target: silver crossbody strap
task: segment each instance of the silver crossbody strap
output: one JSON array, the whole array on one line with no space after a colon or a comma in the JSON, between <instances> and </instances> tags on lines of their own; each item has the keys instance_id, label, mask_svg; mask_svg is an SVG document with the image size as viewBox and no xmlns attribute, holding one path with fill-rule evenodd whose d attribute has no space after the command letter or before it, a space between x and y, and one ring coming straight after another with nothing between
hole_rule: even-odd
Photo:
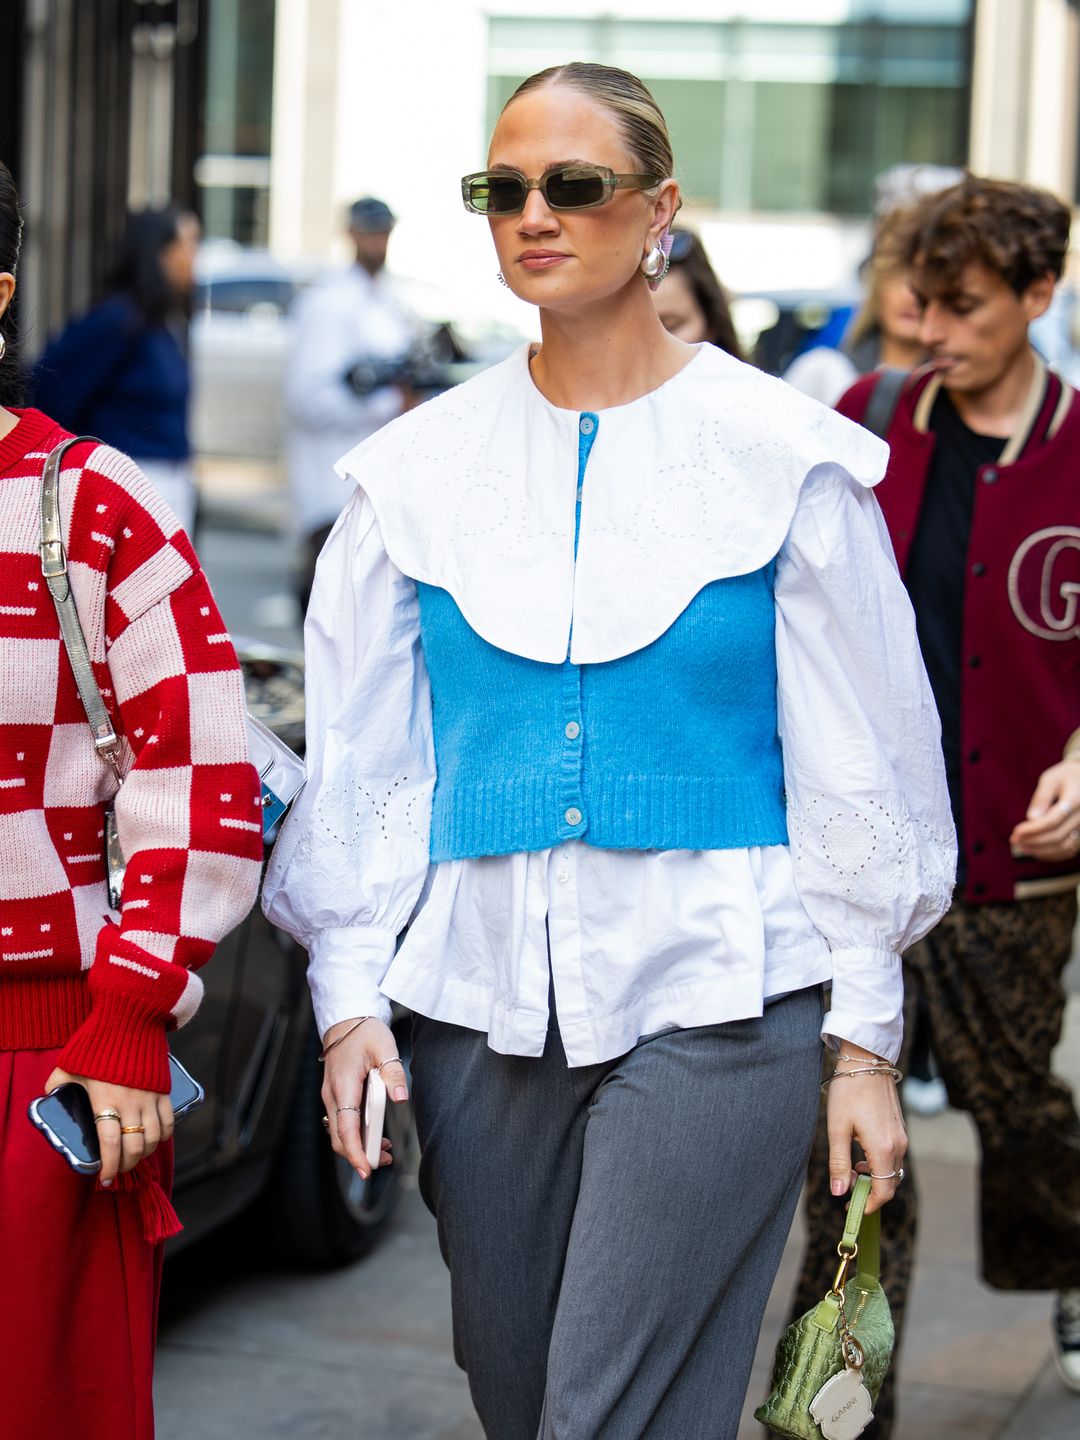
<instances>
[{"instance_id":1,"label":"silver crossbody strap","mask_svg":"<svg viewBox=\"0 0 1080 1440\"><path fill-rule=\"evenodd\" d=\"M69 582L66 553L61 532L58 485L63 456L70 447L83 441L96 442L93 437L83 436L62 443L49 454L44 468L41 495L41 537L40 550L42 571L55 605L63 639L98 754L112 767L118 781L122 780L120 765L121 747L96 681L85 637Z\"/></svg>"}]
</instances>

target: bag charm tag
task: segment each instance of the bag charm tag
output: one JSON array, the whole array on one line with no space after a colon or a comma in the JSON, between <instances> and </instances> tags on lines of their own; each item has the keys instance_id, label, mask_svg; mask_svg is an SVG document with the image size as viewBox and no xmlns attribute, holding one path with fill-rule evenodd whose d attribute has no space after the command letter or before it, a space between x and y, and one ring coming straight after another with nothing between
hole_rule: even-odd
<instances>
[{"instance_id":1,"label":"bag charm tag","mask_svg":"<svg viewBox=\"0 0 1080 1440\"><path fill-rule=\"evenodd\" d=\"M824 1440L854 1440L862 1434L873 1418L871 1396L862 1381L863 1349L849 1327L845 1309L844 1282L849 1265L858 1253L858 1246L848 1250L841 1244L838 1248L841 1260L831 1293L839 1301L841 1350L845 1368L827 1381L815 1395L809 1406L810 1414L819 1427Z\"/></svg>"}]
</instances>

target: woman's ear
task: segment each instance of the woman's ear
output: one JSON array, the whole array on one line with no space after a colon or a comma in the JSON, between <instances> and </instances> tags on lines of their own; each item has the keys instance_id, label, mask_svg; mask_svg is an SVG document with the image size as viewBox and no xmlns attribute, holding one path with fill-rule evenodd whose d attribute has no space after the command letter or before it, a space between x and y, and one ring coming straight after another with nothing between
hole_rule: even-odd
<instances>
[{"instance_id":1,"label":"woman's ear","mask_svg":"<svg viewBox=\"0 0 1080 1440\"><path fill-rule=\"evenodd\" d=\"M9 272L0 272L0 316L2 316L9 304L15 291L16 283L14 276Z\"/></svg>"},{"instance_id":2,"label":"woman's ear","mask_svg":"<svg viewBox=\"0 0 1080 1440\"><path fill-rule=\"evenodd\" d=\"M654 209L648 232L648 248L651 249L670 228L673 223L681 202L678 183L673 179L667 179L662 182L653 200Z\"/></svg>"}]
</instances>

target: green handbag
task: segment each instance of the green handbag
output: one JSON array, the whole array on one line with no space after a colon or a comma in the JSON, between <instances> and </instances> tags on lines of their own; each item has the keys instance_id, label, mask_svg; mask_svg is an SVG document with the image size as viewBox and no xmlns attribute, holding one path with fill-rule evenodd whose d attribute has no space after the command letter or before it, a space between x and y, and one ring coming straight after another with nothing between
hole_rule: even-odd
<instances>
[{"instance_id":1,"label":"green handbag","mask_svg":"<svg viewBox=\"0 0 1080 1440\"><path fill-rule=\"evenodd\" d=\"M854 1440L872 1419L872 1408L889 1365L894 1344L894 1329L888 1302L880 1283L880 1212L864 1215L871 1188L870 1176L860 1176L855 1185L838 1254L841 1260L832 1288L822 1301L784 1331L777 1345L770 1396L755 1412L756 1418L776 1434L795 1440ZM848 1269L857 1257L856 1274L846 1280Z\"/></svg>"}]
</instances>

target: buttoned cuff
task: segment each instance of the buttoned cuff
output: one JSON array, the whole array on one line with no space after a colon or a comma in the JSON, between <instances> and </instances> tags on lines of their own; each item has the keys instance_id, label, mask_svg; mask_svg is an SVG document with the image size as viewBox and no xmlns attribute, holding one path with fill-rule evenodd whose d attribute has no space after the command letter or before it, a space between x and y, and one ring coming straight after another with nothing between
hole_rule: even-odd
<instances>
[{"instance_id":1,"label":"buttoned cuff","mask_svg":"<svg viewBox=\"0 0 1080 1440\"><path fill-rule=\"evenodd\" d=\"M324 930L312 939L309 949L308 977L319 1036L324 1036L330 1027L342 1021L371 1015L389 1024L391 1016L390 1003L378 988L394 956L397 936L392 932L368 927L342 927Z\"/></svg>"},{"instance_id":2,"label":"buttoned cuff","mask_svg":"<svg viewBox=\"0 0 1080 1440\"><path fill-rule=\"evenodd\" d=\"M826 1044L837 1049L845 1041L862 1047L896 1064L903 1037L903 978L901 957L890 949L871 947L834 948L832 955L833 970L831 1008L823 1019L822 1036Z\"/></svg>"}]
</instances>

